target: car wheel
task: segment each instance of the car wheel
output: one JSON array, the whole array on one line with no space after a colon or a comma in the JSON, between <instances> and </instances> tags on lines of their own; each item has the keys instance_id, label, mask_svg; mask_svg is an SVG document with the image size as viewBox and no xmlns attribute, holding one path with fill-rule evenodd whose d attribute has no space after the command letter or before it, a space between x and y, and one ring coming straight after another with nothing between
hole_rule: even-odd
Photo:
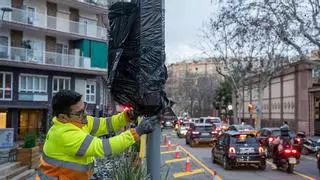
<instances>
[{"instance_id":1,"label":"car wheel","mask_svg":"<svg viewBox=\"0 0 320 180\"><path fill-rule=\"evenodd\" d=\"M304 155L309 155L310 153L310 152L307 148L303 147L301 153Z\"/></svg>"},{"instance_id":2,"label":"car wheel","mask_svg":"<svg viewBox=\"0 0 320 180\"><path fill-rule=\"evenodd\" d=\"M189 144L187 138L186 139L186 144Z\"/></svg>"},{"instance_id":3,"label":"car wheel","mask_svg":"<svg viewBox=\"0 0 320 180\"><path fill-rule=\"evenodd\" d=\"M195 141L193 140L191 140L191 147L195 147L196 145Z\"/></svg>"},{"instance_id":4,"label":"car wheel","mask_svg":"<svg viewBox=\"0 0 320 180\"><path fill-rule=\"evenodd\" d=\"M223 165L224 169L226 170L230 170L231 169L231 165L228 163L228 160L226 156L224 156Z\"/></svg>"},{"instance_id":5,"label":"car wheel","mask_svg":"<svg viewBox=\"0 0 320 180\"><path fill-rule=\"evenodd\" d=\"M266 164L262 165L259 165L259 169L261 170L265 170L266 168Z\"/></svg>"},{"instance_id":6,"label":"car wheel","mask_svg":"<svg viewBox=\"0 0 320 180\"><path fill-rule=\"evenodd\" d=\"M216 163L216 159L214 155L214 152L212 152L211 155L212 163L216 164L214 163Z\"/></svg>"},{"instance_id":7,"label":"car wheel","mask_svg":"<svg viewBox=\"0 0 320 180\"><path fill-rule=\"evenodd\" d=\"M292 174L294 170L294 165L293 164L289 164L287 169L287 173L291 173Z\"/></svg>"}]
</instances>

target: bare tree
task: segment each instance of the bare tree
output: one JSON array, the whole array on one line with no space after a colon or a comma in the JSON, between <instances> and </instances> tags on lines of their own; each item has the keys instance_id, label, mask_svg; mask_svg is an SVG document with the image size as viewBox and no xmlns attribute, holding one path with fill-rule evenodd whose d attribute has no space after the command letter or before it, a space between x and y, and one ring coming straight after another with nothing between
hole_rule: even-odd
<instances>
[{"instance_id":1,"label":"bare tree","mask_svg":"<svg viewBox=\"0 0 320 180\"><path fill-rule=\"evenodd\" d=\"M206 43L202 47L205 51L211 53L210 56L213 57L217 64L221 64L227 69L228 73L224 75L231 77L234 82L234 86L237 90L241 86L248 84L258 89L259 106L262 106L263 92L273 74L280 69L288 58L285 58L289 51L298 50L294 48L295 41L291 40L289 35L284 39L279 33L271 22L276 19L268 18L271 12L267 12L263 9L259 7L255 1L234 1L230 0L225 2L221 5L217 16L211 18L207 28L203 33ZM258 113L258 118L256 121L256 126L259 130L261 126L262 113Z\"/></svg>"},{"instance_id":2,"label":"bare tree","mask_svg":"<svg viewBox=\"0 0 320 180\"><path fill-rule=\"evenodd\" d=\"M168 79L166 85L166 91L169 97L171 97L176 103L175 107L177 111L181 112L182 111L188 111L191 116L199 116L210 115L207 113L211 112L213 104L215 92L216 84L216 77L213 75L209 75L203 74L193 73L186 71L184 77L175 77L169 70L168 75Z\"/></svg>"}]
</instances>

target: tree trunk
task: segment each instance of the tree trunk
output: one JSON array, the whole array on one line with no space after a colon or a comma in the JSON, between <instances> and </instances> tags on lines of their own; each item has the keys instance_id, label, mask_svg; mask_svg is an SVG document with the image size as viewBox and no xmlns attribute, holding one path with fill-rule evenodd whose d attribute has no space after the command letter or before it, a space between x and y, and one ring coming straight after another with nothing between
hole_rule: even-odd
<instances>
[{"instance_id":1,"label":"tree trunk","mask_svg":"<svg viewBox=\"0 0 320 180\"><path fill-rule=\"evenodd\" d=\"M232 95L233 95L232 98L233 116L234 116L233 123L236 124L238 123L239 125L240 123L238 120L238 115L237 100L238 102L237 97L237 91L235 90Z\"/></svg>"},{"instance_id":2,"label":"tree trunk","mask_svg":"<svg viewBox=\"0 0 320 180\"><path fill-rule=\"evenodd\" d=\"M258 90L258 107L256 123L256 129L259 130L260 130L261 126L262 116L262 108L263 102L264 88L263 81L262 83L260 79Z\"/></svg>"},{"instance_id":3,"label":"tree trunk","mask_svg":"<svg viewBox=\"0 0 320 180\"><path fill-rule=\"evenodd\" d=\"M191 116L195 115L194 114L193 101L192 99L190 103L190 108Z\"/></svg>"}]
</instances>

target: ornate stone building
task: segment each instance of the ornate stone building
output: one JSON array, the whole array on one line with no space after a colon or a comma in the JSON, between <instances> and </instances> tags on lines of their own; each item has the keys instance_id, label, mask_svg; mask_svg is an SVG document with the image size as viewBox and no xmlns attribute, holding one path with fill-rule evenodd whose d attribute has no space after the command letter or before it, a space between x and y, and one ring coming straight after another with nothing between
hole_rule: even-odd
<instances>
[{"instance_id":1,"label":"ornate stone building","mask_svg":"<svg viewBox=\"0 0 320 180\"><path fill-rule=\"evenodd\" d=\"M318 83L317 78L313 77L313 70L320 62L316 61L300 61L288 65L280 72L277 73L273 76L268 85L264 90L263 99L263 103L261 106L262 114L263 118L261 123L262 127L279 127L283 121L287 121L292 129L298 131L303 131L310 135L319 134L320 132L319 104L320 94L320 83ZM259 107L258 102L258 90L256 86L257 83L252 83L249 85L241 88L241 98L237 101L239 102L238 115L241 119L245 119L249 123L254 124L257 116L255 112L250 114L248 111L248 107L249 103Z\"/></svg>"}]
</instances>

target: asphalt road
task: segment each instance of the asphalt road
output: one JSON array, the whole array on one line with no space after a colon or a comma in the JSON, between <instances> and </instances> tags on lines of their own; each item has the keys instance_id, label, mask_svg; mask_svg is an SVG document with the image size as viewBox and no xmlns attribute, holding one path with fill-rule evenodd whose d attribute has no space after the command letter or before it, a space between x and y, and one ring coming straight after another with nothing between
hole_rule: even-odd
<instances>
[{"instance_id":1,"label":"asphalt road","mask_svg":"<svg viewBox=\"0 0 320 180\"><path fill-rule=\"evenodd\" d=\"M253 166L251 167L241 167L236 169L228 170L224 170L220 164L213 164L211 160L211 148L203 146L199 147L192 148L188 145L185 144L185 139L181 139L177 137L175 133L171 130L166 130L162 133L169 135L171 143L177 145L181 145L181 153L182 157L186 157L186 153L190 153L191 159L191 163L192 169L197 169L201 168L205 171L203 172L192 175L180 177L179 179L194 179L194 178L203 180L208 179L212 180L213 179L211 174L213 169L217 172L219 177L218 179L235 180L290 180L315 179L320 180L319 172L317 168L315 159L311 156L302 157L300 164L295 167L295 174L290 174L276 169L273 164L269 162L266 170L262 171ZM172 174L183 171L185 165L185 161L183 161L172 163L165 163L165 161L175 159L175 153L170 153L166 154L162 154L162 164L169 169L169 179L175 179ZM170 151L162 145L161 151L163 152ZM171 151L176 149L174 145Z\"/></svg>"}]
</instances>

